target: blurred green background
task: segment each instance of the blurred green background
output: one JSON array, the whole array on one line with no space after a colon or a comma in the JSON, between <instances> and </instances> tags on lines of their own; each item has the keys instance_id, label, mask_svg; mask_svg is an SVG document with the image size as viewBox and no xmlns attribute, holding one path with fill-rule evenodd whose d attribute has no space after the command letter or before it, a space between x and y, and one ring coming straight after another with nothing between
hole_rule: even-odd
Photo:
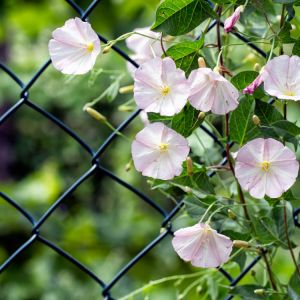
<instances>
[{"instance_id":1,"label":"blurred green background","mask_svg":"<svg viewBox=\"0 0 300 300\"><path fill-rule=\"evenodd\" d=\"M41 234L62 248L87 266L103 280L108 283L118 271L122 267L159 234L162 219L160 215L136 196L100 173L96 174L78 188L55 212L41 228ZM90 157L76 142L55 125L30 108L24 106L0 127L0 190L13 198L38 219L70 185L90 167ZM101 56L92 72L86 75L76 77L64 76L50 66L30 90L30 99L44 108L63 121L95 150L112 131L103 124L98 123L83 111L84 105L102 94L126 69L125 61L112 52ZM67 19L76 15L70 6L63 0L26 0L1 0L0 5L0 61L10 67L26 83L48 58L47 46L53 30L61 26ZM20 300L101 299L101 290L95 282L67 261L45 246L36 242L19 257L0 277L0 300ZM150 26L153 21L158 0L102 0L89 18L94 29L109 39L113 39L138 27ZM199 272L175 256L168 237L132 268L112 290L112 295L117 299L153 280L172 275ZM130 161L130 141L120 137L107 150L102 160L104 165L126 181L144 191L167 210L173 209L174 202L149 188L147 182L133 170L125 171L126 166ZM31 227L27 220L4 201L0 199L0 264L31 236ZM199 275L205 279L200 291L196 286L183 299L222 299L226 291L226 281L215 269ZM119 110L121 105L134 106L130 95L116 95L115 100L111 99L118 86L114 85L108 97L104 98L95 106L115 127L131 113ZM154 288L146 289L134 299L175 299L193 282L194 278L182 282L171 280ZM0 71L0 113L4 112L19 99L19 88L4 72ZM253 53L246 53L246 46L235 51L238 56L236 62L229 61L233 68L250 69L255 62L263 61ZM273 266L279 277L286 283L294 268L284 252L278 258ZM125 132L130 140L143 125L138 117ZM258 278L249 275L243 282L266 281L264 271L258 271ZM225 267L235 276L240 272L237 264L231 263ZM121 86L131 84L130 75L125 76L120 82ZM176 227L191 222L184 217L179 217ZM210 153L209 160L218 160L220 155L215 151ZM90 0L76 1L81 7L86 8ZM208 147L212 142L202 137ZM127 51L124 42L118 45ZM238 64L241 57L244 63L242 67ZM263 265L258 265L256 269L263 270Z\"/></svg>"}]
</instances>

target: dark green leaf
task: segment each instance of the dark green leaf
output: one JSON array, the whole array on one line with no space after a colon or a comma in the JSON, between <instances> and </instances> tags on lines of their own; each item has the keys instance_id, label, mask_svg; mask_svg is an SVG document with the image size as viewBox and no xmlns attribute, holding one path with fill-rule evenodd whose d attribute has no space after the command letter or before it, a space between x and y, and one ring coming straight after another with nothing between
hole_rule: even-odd
<instances>
[{"instance_id":1,"label":"dark green leaf","mask_svg":"<svg viewBox=\"0 0 300 300\"><path fill-rule=\"evenodd\" d=\"M294 55L296 55L300 56L300 39L296 40L293 48L292 53Z\"/></svg>"},{"instance_id":2,"label":"dark green leaf","mask_svg":"<svg viewBox=\"0 0 300 300\"><path fill-rule=\"evenodd\" d=\"M280 32L279 32L277 37L279 42L283 44L290 43L292 43L296 41L290 36L290 32L292 28L291 24L287 22L286 21L283 27L284 28L281 28Z\"/></svg>"},{"instance_id":3,"label":"dark green leaf","mask_svg":"<svg viewBox=\"0 0 300 300\"><path fill-rule=\"evenodd\" d=\"M293 300L300 300L300 277L296 270L290 280L288 284L288 293L289 297Z\"/></svg>"},{"instance_id":4,"label":"dark green leaf","mask_svg":"<svg viewBox=\"0 0 300 300\"><path fill-rule=\"evenodd\" d=\"M240 104L236 110L232 112L230 119L230 136L231 140L236 142L241 145L250 140L260 135L260 132L256 125L253 123L252 118L254 114L254 109L255 103L252 97L248 97L246 96L240 100Z\"/></svg>"},{"instance_id":5,"label":"dark green leaf","mask_svg":"<svg viewBox=\"0 0 300 300\"><path fill-rule=\"evenodd\" d=\"M199 112L190 105L189 104L185 106L185 107L181 112L173 117L172 123L171 127L176 131L185 137L188 137L199 125L202 121L198 119L198 116Z\"/></svg>"},{"instance_id":6,"label":"dark green leaf","mask_svg":"<svg viewBox=\"0 0 300 300\"><path fill-rule=\"evenodd\" d=\"M204 39L200 39L202 40L196 41L183 42L170 47L167 51L167 55L171 57L175 62L177 67L185 71L186 75L189 75L190 72L198 67L198 60L200 52L199 52L203 45L204 41Z\"/></svg>"},{"instance_id":7,"label":"dark green leaf","mask_svg":"<svg viewBox=\"0 0 300 300\"><path fill-rule=\"evenodd\" d=\"M270 104L267 103L259 100L256 100L255 110L255 114L260 118L261 124L267 126L271 127L273 123L274 123L277 121L283 120L283 116L278 111L275 107Z\"/></svg>"},{"instance_id":8,"label":"dark green leaf","mask_svg":"<svg viewBox=\"0 0 300 300\"><path fill-rule=\"evenodd\" d=\"M205 20L210 17L215 17L215 13L210 6L205 0L166 0L161 3L156 12L156 20L154 24L151 29L155 31L163 32L163 33L175 36L184 34L189 32L199 25Z\"/></svg>"}]
</instances>

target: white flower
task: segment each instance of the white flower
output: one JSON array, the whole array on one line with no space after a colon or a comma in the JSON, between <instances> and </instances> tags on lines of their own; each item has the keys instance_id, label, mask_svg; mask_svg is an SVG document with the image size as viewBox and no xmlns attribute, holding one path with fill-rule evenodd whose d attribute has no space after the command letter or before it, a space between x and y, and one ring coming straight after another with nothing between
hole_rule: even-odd
<instances>
[{"instance_id":1,"label":"white flower","mask_svg":"<svg viewBox=\"0 0 300 300\"><path fill-rule=\"evenodd\" d=\"M95 63L97 57L101 51L100 42L98 37L91 27L89 23L85 22L78 18L70 19L65 23L63 27L56 29L52 34L53 38L49 42L49 52L54 67L58 70L65 74L82 74L86 73L92 69Z\"/></svg>"}]
</instances>

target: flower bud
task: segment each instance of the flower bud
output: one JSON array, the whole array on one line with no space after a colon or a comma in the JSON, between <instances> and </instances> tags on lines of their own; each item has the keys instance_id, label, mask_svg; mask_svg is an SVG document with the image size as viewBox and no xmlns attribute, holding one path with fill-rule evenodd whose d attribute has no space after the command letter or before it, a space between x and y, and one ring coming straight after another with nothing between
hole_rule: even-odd
<instances>
[{"instance_id":1,"label":"flower bud","mask_svg":"<svg viewBox=\"0 0 300 300\"><path fill-rule=\"evenodd\" d=\"M237 248L246 248L246 249L251 247L251 245L246 241L238 240L234 240L233 242L233 246Z\"/></svg>"},{"instance_id":2,"label":"flower bud","mask_svg":"<svg viewBox=\"0 0 300 300\"><path fill-rule=\"evenodd\" d=\"M203 57L199 57L198 60L198 64L199 68L206 68L206 63Z\"/></svg>"},{"instance_id":3,"label":"flower bud","mask_svg":"<svg viewBox=\"0 0 300 300\"><path fill-rule=\"evenodd\" d=\"M254 289L254 294L261 296L264 296L266 293L264 289L256 289L255 291Z\"/></svg>"},{"instance_id":4,"label":"flower bud","mask_svg":"<svg viewBox=\"0 0 300 300\"><path fill-rule=\"evenodd\" d=\"M125 171L128 172L131 170L132 166L132 159L131 161L127 163L125 167Z\"/></svg>"},{"instance_id":5,"label":"flower bud","mask_svg":"<svg viewBox=\"0 0 300 300\"><path fill-rule=\"evenodd\" d=\"M101 52L104 54L108 53L109 51L110 53L111 46L112 48L113 44L109 44L108 46L104 47L103 51Z\"/></svg>"},{"instance_id":6,"label":"flower bud","mask_svg":"<svg viewBox=\"0 0 300 300\"><path fill-rule=\"evenodd\" d=\"M198 115L198 120L202 121L203 120L204 120L206 116L205 112L203 112L201 111Z\"/></svg>"},{"instance_id":7,"label":"flower bud","mask_svg":"<svg viewBox=\"0 0 300 300\"><path fill-rule=\"evenodd\" d=\"M186 162L187 169L187 173L190 177L191 176L193 175L193 162L191 158L192 157L187 157Z\"/></svg>"},{"instance_id":8,"label":"flower bud","mask_svg":"<svg viewBox=\"0 0 300 300\"><path fill-rule=\"evenodd\" d=\"M130 85L122 87L119 89L119 93L121 94L125 94L132 93L134 88L134 87L133 85Z\"/></svg>"},{"instance_id":9,"label":"flower bud","mask_svg":"<svg viewBox=\"0 0 300 300\"><path fill-rule=\"evenodd\" d=\"M261 68L261 65L259 63L255 63L255 64L253 68L254 71L259 72Z\"/></svg>"},{"instance_id":10,"label":"flower bud","mask_svg":"<svg viewBox=\"0 0 300 300\"><path fill-rule=\"evenodd\" d=\"M107 118L103 115L94 109L90 107L85 107L84 110L85 111L92 117L96 120L100 122L105 123L107 122Z\"/></svg>"},{"instance_id":11,"label":"flower bud","mask_svg":"<svg viewBox=\"0 0 300 300\"><path fill-rule=\"evenodd\" d=\"M261 124L260 118L256 115L253 115L252 118L253 123L258 126Z\"/></svg>"},{"instance_id":12,"label":"flower bud","mask_svg":"<svg viewBox=\"0 0 300 300\"><path fill-rule=\"evenodd\" d=\"M119 111L124 112L131 112L135 109L134 108L133 106L125 105L120 105L118 108Z\"/></svg>"},{"instance_id":13,"label":"flower bud","mask_svg":"<svg viewBox=\"0 0 300 300\"><path fill-rule=\"evenodd\" d=\"M227 210L228 216L230 219L235 220L237 219L236 214L230 209Z\"/></svg>"}]
</instances>

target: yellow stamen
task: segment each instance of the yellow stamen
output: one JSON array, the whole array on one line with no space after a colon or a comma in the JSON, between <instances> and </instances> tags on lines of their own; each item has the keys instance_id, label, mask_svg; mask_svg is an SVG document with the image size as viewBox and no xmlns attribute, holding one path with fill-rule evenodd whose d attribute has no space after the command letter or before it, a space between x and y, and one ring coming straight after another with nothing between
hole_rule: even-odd
<instances>
[{"instance_id":1,"label":"yellow stamen","mask_svg":"<svg viewBox=\"0 0 300 300\"><path fill-rule=\"evenodd\" d=\"M90 42L90 44L89 42L86 46L86 48L88 52L92 52L94 49L94 44Z\"/></svg>"},{"instance_id":2,"label":"yellow stamen","mask_svg":"<svg viewBox=\"0 0 300 300\"><path fill-rule=\"evenodd\" d=\"M170 90L171 90L169 86L164 86L161 91L161 93L163 96L167 96L170 92Z\"/></svg>"},{"instance_id":3,"label":"yellow stamen","mask_svg":"<svg viewBox=\"0 0 300 300\"><path fill-rule=\"evenodd\" d=\"M169 145L165 143L161 143L159 146L160 151L163 152L167 151L169 146Z\"/></svg>"},{"instance_id":4,"label":"yellow stamen","mask_svg":"<svg viewBox=\"0 0 300 300\"><path fill-rule=\"evenodd\" d=\"M294 96L297 94L293 91L286 90L284 93L285 96Z\"/></svg>"},{"instance_id":5,"label":"yellow stamen","mask_svg":"<svg viewBox=\"0 0 300 300\"><path fill-rule=\"evenodd\" d=\"M268 172L270 168L270 164L271 165L269 161L262 161L264 162L260 163L260 166L263 171Z\"/></svg>"}]
</instances>

